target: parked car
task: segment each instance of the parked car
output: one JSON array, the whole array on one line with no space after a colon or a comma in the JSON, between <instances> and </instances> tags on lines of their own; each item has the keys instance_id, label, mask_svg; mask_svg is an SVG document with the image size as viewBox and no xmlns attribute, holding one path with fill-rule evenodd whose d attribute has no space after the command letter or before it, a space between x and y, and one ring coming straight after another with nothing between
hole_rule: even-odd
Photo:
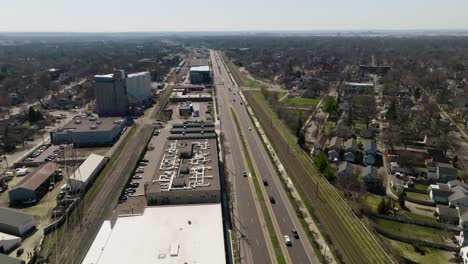
<instances>
[{"instance_id":1,"label":"parked car","mask_svg":"<svg viewBox=\"0 0 468 264\"><path fill-rule=\"evenodd\" d=\"M132 188L136 188L139 187L139 182L130 182L128 186Z\"/></svg>"},{"instance_id":2,"label":"parked car","mask_svg":"<svg viewBox=\"0 0 468 264\"><path fill-rule=\"evenodd\" d=\"M133 175L132 178L133 179L142 179L142 175L140 174L135 174L137 175Z\"/></svg>"},{"instance_id":3,"label":"parked car","mask_svg":"<svg viewBox=\"0 0 468 264\"><path fill-rule=\"evenodd\" d=\"M144 162L148 163L150 161L147 159L141 159L141 162Z\"/></svg>"},{"instance_id":4,"label":"parked car","mask_svg":"<svg viewBox=\"0 0 468 264\"><path fill-rule=\"evenodd\" d=\"M291 240L288 235L284 235L284 241L287 246L292 246Z\"/></svg>"},{"instance_id":5,"label":"parked car","mask_svg":"<svg viewBox=\"0 0 468 264\"><path fill-rule=\"evenodd\" d=\"M143 167L148 165L148 163L144 162L140 162L139 165L140 166ZM139 167L139 168L140 168L141 167Z\"/></svg>"},{"instance_id":6,"label":"parked car","mask_svg":"<svg viewBox=\"0 0 468 264\"><path fill-rule=\"evenodd\" d=\"M125 190L125 194L132 194L136 192L136 189L132 188L128 188L126 189Z\"/></svg>"},{"instance_id":7,"label":"parked car","mask_svg":"<svg viewBox=\"0 0 468 264\"><path fill-rule=\"evenodd\" d=\"M265 179L263 179L263 182L264 186L268 186L269 184L267 180Z\"/></svg>"},{"instance_id":8,"label":"parked car","mask_svg":"<svg viewBox=\"0 0 468 264\"><path fill-rule=\"evenodd\" d=\"M144 169L137 168L135 171L135 173L144 173Z\"/></svg>"},{"instance_id":9,"label":"parked car","mask_svg":"<svg viewBox=\"0 0 468 264\"><path fill-rule=\"evenodd\" d=\"M122 203L126 201L127 199L128 201L128 196L126 195L124 195L119 198L119 203Z\"/></svg>"},{"instance_id":10,"label":"parked car","mask_svg":"<svg viewBox=\"0 0 468 264\"><path fill-rule=\"evenodd\" d=\"M247 177L247 172L245 171L243 171L243 177Z\"/></svg>"}]
</instances>

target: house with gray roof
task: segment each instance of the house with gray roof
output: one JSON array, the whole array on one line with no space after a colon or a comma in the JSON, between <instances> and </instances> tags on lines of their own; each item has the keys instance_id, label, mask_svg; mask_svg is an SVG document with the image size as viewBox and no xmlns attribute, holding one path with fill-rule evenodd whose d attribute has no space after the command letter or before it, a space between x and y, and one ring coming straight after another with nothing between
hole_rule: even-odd
<instances>
[{"instance_id":1,"label":"house with gray roof","mask_svg":"<svg viewBox=\"0 0 468 264\"><path fill-rule=\"evenodd\" d=\"M333 149L328 151L328 156L329 160L335 162L339 161L340 153Z\"/></svg>"},{"instance_id":2,"label":"house with gray roof","mask_svg":"<svg viewBox=\"0 0 468 264\"><path fill-rule=\"evenodd\" d=\"M342 162L338 167L337 176L340 177L344 177L353 175L355 168L351 163L347 162Z\"/></svg>"},{"instance_id":3,"label":"house with gray roof","mask_svg":"<svg viewBox=\"0 0 468 264\"><path fill-rule=\"evenodd\" d=\"M446 163L438 163L437 170L438 181L441 182L446 182L457 179L458 175L458 172L456 168L454 168L452 164Z\"/></svg>"},{"instance_id":4,"label":"house with gray roof","mask_svg":"<svg viewBox=\"0 0 468 264\"><path fill-rule=\"evenodd\" d=\"M459 221L458 209L454 208L444 205L438 204L436 207L437 217L440 222L444 223L457 224Z\"/></svg>"},{"instance_id":5,"label":"house with gray roof","mask_svg":"<svg viewBox=\"0 0 468 264\"><path fill-rule=\"evenodd\" d=\"M354 163L356 159L355 153L350 151L348 153L347 151L344 155L344 159L345 161Z\"/></svg>"},{"instance_id":6,"label":"house with gray roof","mask_svg":"<svg viewBox=\"0 0 468 264\"><path fill-rule=\"evenodd\" d=\"M429 188L429 194L430 198L436 203L439 204L446 204L446 206L449 202L449 198L453 193L453 191L449 188L447 184L444 184L441 183L437 184L432 184Z\"/></svg>"},{"instance_id":7,"label":"house with gray roof","mask_svg":"<svg viewBox=\"0 0 468 264\"><path fill-rule=\"evenodd\" d=\"M343 140L339 137L334 137L330 140L329 145L329 150L334 150L339 153L341 149L342 141Z\"/></svg>"},{"instance_id":8,"label":"house with gray roof","mask_svg":"<svg viewBox=\"0 0 468 264\"><path fill-rule=\"evenodd\" d=\"M460 189L456 189L453 194L448 197L449 205L454 207L457 206L468 207L468 196L466 192Z\"/></svg>"},{"instance_id":9,"label":"house with gray roof","mask_svg":"<svg viewBox=\"0 0 468 264\"><path fill-rule=\"evenodd\" d=\"M377 183L379 178L377 170L374 166L369 165L365 167L364 168L361 173L361 175L360 175L363 182L367 185L371 185Z\"/></svg>"},{"instance_id":10,"label":"house with gray roof","mask_svg":"<svg viewBox=\"0 0 468 264\"><path fill-rule=\"evenodd\" d=\"M356 153L358 149L357 142L358 141L354 138L350 138L344 142L344 149L345 153L349 152Z\"/></svg>"},{"instance_id":11,"label":"house with gray roof","mask_svg":"<svg viewBox=\"0 0 468 264\"><path fill-rule=\"evenodd\" d=\"M365 141L363 146L364 150L364 154L367 155L371 155L375 156L377 153L377 146L374 140L368 140L366 141Z\"/></svg>"},{"instance_id":12,"label":"house with gray roof","mask_svg":"<svg viewBox=\"0 0 468 264\"><path fill-rule=\"evenodd\" d=\"M366 165L374 165L376 161L376 159L374 155L364 155L363 159L363 163Z\"/></svg>"},{"instance_id":13,"label":"house with gray roof","mask_svg":"<svg viewBox=\"0 0 468 264\"><path fill-rule=\"evenodd\" d=\"M32 215L16 210L4 207L0 207L0 232L1 232L21 237L22 236L35 227L35 223L34 218Z\"/></svg>"}]
</instances>

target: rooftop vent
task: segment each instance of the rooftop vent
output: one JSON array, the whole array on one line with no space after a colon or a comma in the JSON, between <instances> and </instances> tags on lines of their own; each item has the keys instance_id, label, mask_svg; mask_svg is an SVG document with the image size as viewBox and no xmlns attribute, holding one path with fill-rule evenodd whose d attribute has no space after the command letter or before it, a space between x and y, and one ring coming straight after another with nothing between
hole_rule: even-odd
<instances>
[{"instance_id":1,"label":"rooftop vent","mask_svg":"<svg viewBox=\"0 0 468 264\"><path fill-rule=\"evenodd\" d=\"M76 124L80 124L82 122L81 119L75 119L74 123Z\"/></svg>"}]
</instances>

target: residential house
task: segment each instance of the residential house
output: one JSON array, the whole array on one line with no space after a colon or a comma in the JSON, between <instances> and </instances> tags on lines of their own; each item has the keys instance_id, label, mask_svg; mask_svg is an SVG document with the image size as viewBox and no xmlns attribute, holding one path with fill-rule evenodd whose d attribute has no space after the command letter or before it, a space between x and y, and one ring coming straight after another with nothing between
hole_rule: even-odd
<instances>
[{"instance_id":1,"label":"residential house","mask_svg":"<svg viewBox=\"0 0 468 264\"><path fill-rule=\"evenodd\" d=\"M350 151L351 152L345 152L344 157L344 159L345 161L354 163L356 159L355 153Z\"/></svg>"},{"instance_id":2,"label":"residential house","mask_svg":"<svg viewBox=\"0 0 468 264\"><path fill-rule=\"evenodd\" d=\"M379 178L377 169L374 167L370 165L368 165L362 170L361 177L362 181L367 185L370 185L378 183Z\"/></svg>"},{"instance_id":3,"label":"residential house","mask_svg":"<svg viewBox=\"0 0 468 264\"><path fill-rule=\"evenodd\" d=\"M344 160L349 162L353 162L354 163L356 158L356 154L358 150L357 142L355 138L350 138L344 142L344 152L345 152L344 156Z\"/></svg>"},{"instance_id":4,"label":"residential house","mask_svg":"<svg viewBox=\"0 0 468 264\"><path fill-rule=\"evenodd\" d=\"M354 138L350 138L344 142L344 149L345 153L352 152L352 153L356 153L358 149L357 142L358 141Z\"/></svg>"},{"instance_id":5,"label":"residential house","mask_svg":"<svg viewBox=\"0 0 468 264\"><path fill-rule=\"evenodd\" d=\"M342 141L343 140L339 137L333 137L330 141L329 146L329 150L334 150L339 153L341 149Z\"/></svg>"},{"instance_id":6,"label":"residential house","mask_svg":"<svg viewBox=\"0 0 468 264\"><path fill-rule=\"evenodd\" d=\"M457 179L458 175L458 172L456 168L454 168L452 164L446 163L438 163L437 170L438 181L442 182L446 182Z\"/></svg>"},{"instance_id":7,"label":"residential house","mask_svg":"<svg viewBox=\"0 0 468 264\"><path fill-rule=\"evenodd\" d=\"M376 161L375 156L371 155L364 155L363 159L363 163L366 165L374 165Z\"/></svg>"},{"instance_id":8,"label":"residential house","mask_svg":"<svg viewBox=\"0 0 468 264\"><path fill-rule=\"evenodd\" d=\"M453 181L448 181L447 184L449 187L451 189L455 191L455 190L459 189L463 191L468 193L468 184L465 183L458 180L451 180Z\"/></svg>"},{"instance_id":9,"label":"residential house","mask_svg":"<svg viewBox=\"0 0 468 264\"><path fill-rule=\"evenodd\" d=\"M448 204L449 202L449 198L453 193L453 192L449 187L447 184L440 183L438 184L434 184L430 185L429 189L430 189L429 195L432 200L436 203L439 204Z\"/></svg>"},{"instance_id":10,"label":"residential house","mask_svg":"<svg viewBox=\"0 0 468 264\"><path fill-rule=\"evenodd\" d=\"M345 177L353 175L355 168L351 163L347 162L343 162L338 166L337 177Z\"/></svg>"},{"instance_id":11,"label":"residential house","mask_svg":"<svg viewBox=\"0 0 468 264\"><path fill-rule=\"evenodd\" d=\"M459 239L458 243L460 247L467 246L468 244L468 237L466 237L466 232L464 231L468 230L468 208L464 207L457 207L459 219L459 226L464 230L460 232Z\"/></svg>"},{"instance_id":12,"label":"residential house","mask_svg":"<svg viewBox=\"0 0 468 264\"><path fill-rule=\"evenodd\" d=\"M377 153L377 146L374 140L368 140L366 141L365 141L363 146L364 148L364 154L366 155L370 155L375 156Z\"/></svg>"},{"instance_id":13,"label":"residential house","mask_svg":"<svg viewBox=\"0 0 468 264\"><path fill-rule=\"evenodd\" d=\"M468 197L465 191L461 190L462 189L458 189L454 191L453 194L448 197L449 205L450 206L457 206L468 207Z\"/></svg>"},{"instance_id":14,"label":"residential house","mask_svg":"<svg viewBox=\"0 0 468 264\"><path fill-rule=\"evenodd\" d=\"M325 148L327 139L325 135L321 134L323 135L319 135L314 143L313 154L314 156L317 155L322 152Z\"/></svg>"},{"instance_id":15,"label":"residential house","mask_svg":"<svg viewBox=\"0 0 468 264\"><path fill-rule=\"evenodd\" d=\"M438 204L436 207L436 211L438 216L438 220L443 223L457 224L459 221L458 209L454 208L444 205Z\"/></svg>"}]
</instances>

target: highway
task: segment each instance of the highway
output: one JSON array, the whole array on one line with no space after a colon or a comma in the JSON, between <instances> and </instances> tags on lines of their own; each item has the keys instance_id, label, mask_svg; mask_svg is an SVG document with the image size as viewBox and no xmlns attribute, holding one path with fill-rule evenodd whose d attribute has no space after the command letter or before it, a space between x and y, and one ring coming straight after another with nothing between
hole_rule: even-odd
<instances>
[{"instance_id":1,"label":"highway","mask_svg":"<svg viewBox=\"0 0 468 264\"><path fill-rule=\"evenodd\" d=\"M273 210L275 220L281 232L278 236L280 243L284 243L283 239L283 235L288 235L292 241L292 246L287 248L287 254L286 259L294 263L319 263L314 251L300 223L295 211L290 202L279 178L255 128L248 115L246 108L241 102L239 95L239 89L232 82L227 71L222 62L217 52L212 51L211 54L212 65L214 74L214 81L216 85L216 94L219 107L222 131L225 135L225 139L229 142L231 155L234 163L238 164L242 163L243 155L239 154L240 150L240 143L232 133L235 129L234 122L229 114L232 107L237 116L248 147L256 167L259 173L258 177L268 181L268 186L263 186L268 196L274 196L276 203L271 205ZM246 201L245 197L253 194L244 186L248 186L247 181L243 184L244 179L238 169L235 172L237 208L242 222L248 216L256 215L251 206L245 205ZM247 236L251 241L261 236L248 233ZM299 239L295 239L291 231L292 229L296 229L299 234ZM255 261L254 263L271 263L264 260L259 262ZM236 165L235 168L245 168L246 166L241 167ZM250 228L251 223L247 221L248 228ZM269 201L269 197L265 197L265 201ZM256 254L256 248L253 253Z\"/></svg>"},{"instance_id":2,"label":"highway","mask_svg":"<svg viewBox=\"0 0 468 264\"><path fill-rule=\"evenodd\" d=\"M227 90L228 86L220 85L217 88L220 93L216 97L219 108L219 112L221 129L225 139L225 160L227 171L228 179L232 184L232 190L235 194L231 196L233 200L235 213L233 226L235 226L234 231L239 231L238 243L240 248L240 259L239 263L272 263L270 253L268 250L266 239L259 217L259 212L255 205L254 195L250 186L249 187L248 179L242 176L243 171L248 171L248 167L243 156L240 143L234 123L230 117L230 101L221 90ZM221 81L224 77L221 76L213 56L211 56L213 66L215 83Z\"/></svg>"}]
</instances>

